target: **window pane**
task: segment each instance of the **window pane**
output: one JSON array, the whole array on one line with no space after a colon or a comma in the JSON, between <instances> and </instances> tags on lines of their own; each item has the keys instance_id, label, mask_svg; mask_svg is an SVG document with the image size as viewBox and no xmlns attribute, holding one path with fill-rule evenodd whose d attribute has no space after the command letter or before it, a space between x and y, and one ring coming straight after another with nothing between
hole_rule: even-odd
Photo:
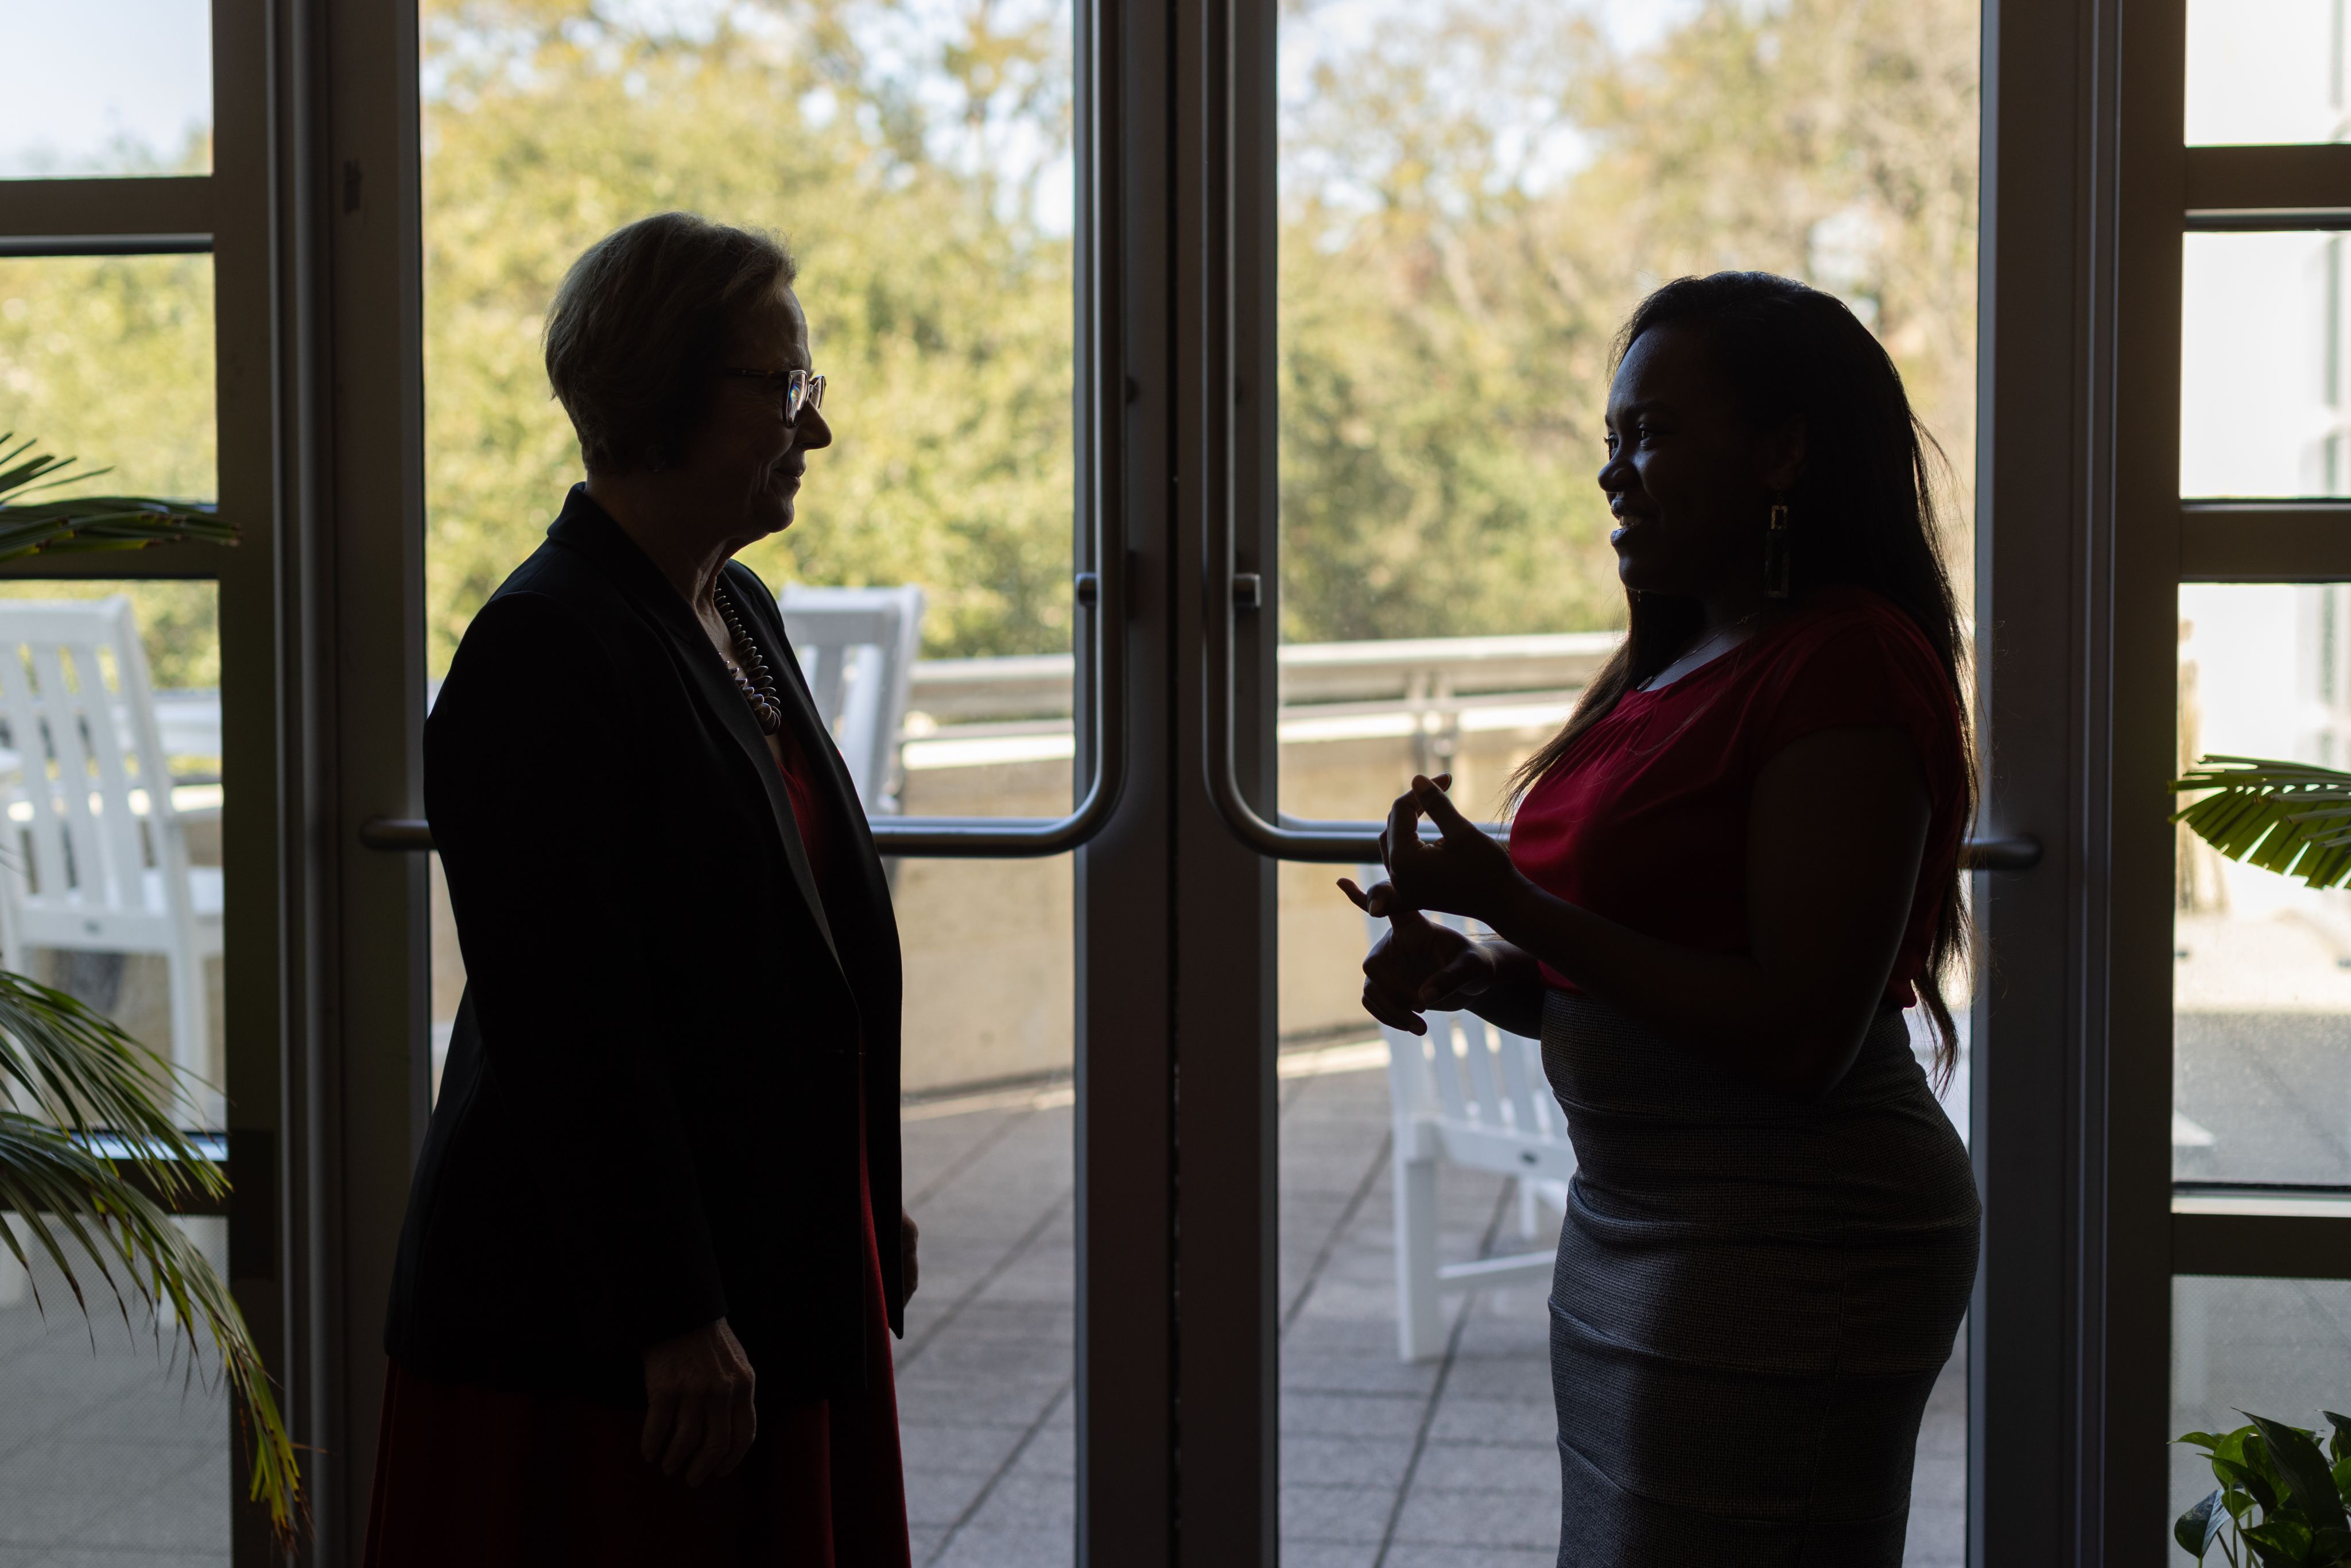
<instances>
[{"instance_id":1,"label":"window pane","mask_svg":"<svg viewBox=\"0 0 2351 1568\"><path fill-rule=\"evenodd\" d=\"M2351 1178L2351 892L2314 892L2296 881L2222 858L2182 829L2176 881L2174 1174L2176 1178L2335 1183ZM2351 589L2341 585L2183 585L2180 591L2179 742L2182 765L2206 753L2284 758L2342 766L2351 759Z\"/></svg>"},{"instance_id":2,"label":"window pane","mask_svg":"<svg viewBox=\"0 0 2351 1568\"><path fill-rule=\"evenodd\" d=\"M2171 1437L2191 1431L2224 1433L2246 1424L2246 1410L2324 1434L2329 1429L2322 1409L2344 1410L2345 1371L2351 1366L2351 1281L2180 1276L2172 1281ZM2218 1485L2201 1451L2176 1446L2170 1449L2170 1500L2165 1526Z\"/></svg>"},{"instance_id":3,"label":"window pane","mask_svg":"<svg viewBox=\"0 0 2351 1568\"><path fill-rule=\"evenodd\" d=\"M2315 233L2187 234L2183 257L2181 494L2191 497L2331 497L2351 494L2351 465L2345 450L2346 410L2351 389L2345 373L2345 235Z\"/></svg>"},{"instance_id":4,"label":"window pane","mask_svg":"<svg viewBox=\"0 0 2351 1568\"><path fill-rule=\"evenodd\" d=\"M2345 21L2341 0L2189 0L2184 135L2190 145L2327 142L2343 140L2346 126L2344 70Z\"/></svg>"},{"instance_id":5,"label":"window pane","mask_svg":"<svg viewBox=\"0 0 2351 1568\"><path fill-rule=\"evenodd\" d=\"M1979 7L1969 0L1783 6L1313 0L1283 7L1280 39L1280 804L1300 818L1376 818L1414 771L1453 770L1456 795L1484 814L1500 810L1510 771L1556 729L1615 641L1624 614L1599 471L1612 336L1646 291L1681 274L1757 267L1798 277L1844 298L1886 346L1951 465L1949 559L1970 592ZM1285 1551L1318 1562L1395 1561L1430 1543L1494 1555L1556 1550L1559 1511L1543 1268L1561 1219L1559 1181L1440 1163L1433 1207L1437 1259L1535 1254L1531 1280L1442 1298L1429 1359L1400 1361L1387 1045L1359 1007L1366 922L1331 888L1336 867L1284 865L1280 888L1280 1205ZM1922 1437L1910 1562L1963 1557L1964 1375L1953 1362ZM1510 1064L1531 1075L1531 1120L1551 1102L1532 1057Z\"/></svg>"},{"instance_id":6,"label":"window pane","mask_svg":"<svg viewBox=\"0 0 2351 1568\"><path fill-rule=\"evenodd\" d=\"M210 172L212 124L211 19L208 0L105 0L105 4L11 5L5 23L12 65L7 92L0 94L0 178Z\"/></svg>"},{"instance_id":7,"label":"window pane","mask_svg":"<svg viewBox=\"0 0 2351 1568\"><path fill-rule=\"evenodd\" d=\"M74 472L111 470L93 482L94 493L142 494L204 500L216 495L212 259L205 255L0 259L0 433L36 442L35 451L78 458Z\"/></svg>"},{"instance_id":8,"label":"window pane","mask_svg":"<svg viewBox=\"0 0 2351 1568\"><path fill-rule=\"evenodd\" d=\"M0 660L14 660L28 679L0 681L0 965L69 992L196 1077L190 1125L219 1129L223 1007L220 711L214 589L209 582L0 582ZM91 1300L87 1323L59 1270L43 1257L27 1271L0 1253L0 1559L34 1563L111 1557L226 1567L229 1558L231 1417L215 1382L185 1380L185 1346L173 1360L134 1304L128 1325L82 1260L75 1269ZM227 1260L226 1219L209 1216L180 1221L224 1276ZM83 820L71 825L73 778L88 780ZM132 649L143 650L150 680L141 684ZM59 753L61 735L89 748ZM90 705L82 695L103 691L111 701ZM207 1343L203 1372L217 1369Z\"/></svg>"},{"instance_id":9,"label":"window pane","mask_svg":"<svg viewBox=\"0 0 2351 1568\"><path fill-rule=\"evenodd\" d=\"M1018 0L988 6L883 5L819 14L793 6L634 5L429 0L423 6L426 303L428 675L437 680L479 605L537 544L581 470L575 439L542 370L540 331L553 291L580 252L624 222L677 207L789 240L835 444L810 455L795 526L741 557L787 598L787 620L805 650L831 590L919 587L921 646L904 713L887 713L869 809L914 814L1061 816L1073 805L1071 598L1074 470L1071 12L1065 0ZM899 861L892 873L906 975L904 1053L908 1199L924 1234L924 1277L897 1358L917 1559L1067 1562L1072 1552L1071 1149L1073 1022L1071 862ZM435 1039L445 1039L464 976L453 923L435 876Z\"/></svg>"}]
</instances>

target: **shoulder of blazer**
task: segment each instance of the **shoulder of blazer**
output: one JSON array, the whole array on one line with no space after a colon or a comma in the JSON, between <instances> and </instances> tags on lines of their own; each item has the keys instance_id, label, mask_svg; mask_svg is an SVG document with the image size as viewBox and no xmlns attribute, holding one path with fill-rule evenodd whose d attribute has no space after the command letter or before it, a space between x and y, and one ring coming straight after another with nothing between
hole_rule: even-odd
<instances>
[{"instance_id":1,"label":"shoulder of blazer","mask_svg":"<svg viewBox=\"0 0 2351 1568\"><path fill-rule=\"evenodd\" d=\"M555 602L604 648L619 678L628 682L671 664L679 643L699 643L703 633L686 606L657 570L612 519L586 496L584 485L574 486L543 541L493 592L475 622L493 635L499 618L490 612L505 600L528 594Z\"/></svg>"}]
</instances>

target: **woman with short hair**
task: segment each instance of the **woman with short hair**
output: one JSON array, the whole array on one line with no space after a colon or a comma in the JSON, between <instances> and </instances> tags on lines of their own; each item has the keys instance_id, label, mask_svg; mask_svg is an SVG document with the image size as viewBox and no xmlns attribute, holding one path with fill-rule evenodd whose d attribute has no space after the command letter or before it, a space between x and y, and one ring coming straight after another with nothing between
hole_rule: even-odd
<instances>
[{"instance_id":1,"label":"woman with short hair","mask_svg":"<svg viewBox=\"0 0 2351 1568\"><path fill-rule=\"evenodd\" d=\"M385 1343L390 1360L367 1562L373 1565L686 1563L903 1568L909 1557L890 1348L915 1281L914 1228L902 1211L898 1124L901 963L887 882L846 770L811 703L773 597L734 553L790 525L808 455L831 441L789 252L768 237L671 213L627 225L590 248L566 277L546 327L547 371L578 433L586 471L538 549L469 625L425 729L425 800L469 977L401 1238Z\"/></svg>"},{"instance_id":2,"label":"woman with short hair","mask_svg":"<svg viewBox=\"0 0 2351 1568\"><path fill-rule=\"evenodd\" d=\"M1421 1033L1423 1010L1463 1008L1537 1038L1578 1156L1551 1296L1552 1371L1562 1480L1561 1568L1881 1568L1903 1558L1915 1443L1928 1395L1951 1351L1975 1274L1980 1208L1968 1155L1909 1047L1903 1009L1924 1001L1947 1078L1957 1038L1937 981L1966 945L1958 857L1973 793L1957 611L1938 554L1928 449L1889 358L1841 301L1783 277L1734 272L1670 283L1644 301L1620 334L1600 485L1609 495L1630 631L1564 727L1521 769L1508 849L1488 839L1426 778L1397 800L1384 841L1389 881L1350 897L1393 925L1366 963L1365 1007L1387 1024ZM1497 935L1476 941L1422 917L1421 910L1472 915Z\"/></svg>"}]
</instances>

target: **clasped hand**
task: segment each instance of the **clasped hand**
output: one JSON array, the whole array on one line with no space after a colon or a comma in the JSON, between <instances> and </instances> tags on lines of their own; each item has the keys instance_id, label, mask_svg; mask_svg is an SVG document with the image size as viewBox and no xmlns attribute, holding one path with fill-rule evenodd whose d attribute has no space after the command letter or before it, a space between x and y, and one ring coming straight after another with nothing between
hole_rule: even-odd
<instances>
[{"instance_id":1,"label":"clasped hand","mask_svg":"<svg viewBox=\"0 0 2351 1568\"><path fill-rule=\"evenodd\" d=\"M667 1476L683 1473L687 1485L698 1487L712 1477L730 1474L741 1462L756 1437L755 1373L747 1357L724 1316L711 1323L649 1347L643 1354L648 1408L640 1441L643 1457Z\"/></svg>"},{"instance_id":2,"label":"clasped hand","mask_svg":"<svg viewBox=\"0 0 2351 1568\"><path fill-rule=\"evenodd\" d=\"M1460 813L1447 793L1452 779L1446 774L1434 780L1416 776L1411 790L1395 800L1379 842L1389 879L1366 891L1346 877L1337 885L1365 914L1390 920L1390 930L1380 937L1364 962L1364 1008L1383 1023L1416 1034L1426 1032L1421 1012L1454 1009L1491 987L1497 977L1496 960L1484 946L1462 933L1426 918L1424 909L1490 919L1520 879L1504 848ZM1424 811L1440 831L1435 843L1421 839L1418 824Z\"/></svg>"}]
</instances>

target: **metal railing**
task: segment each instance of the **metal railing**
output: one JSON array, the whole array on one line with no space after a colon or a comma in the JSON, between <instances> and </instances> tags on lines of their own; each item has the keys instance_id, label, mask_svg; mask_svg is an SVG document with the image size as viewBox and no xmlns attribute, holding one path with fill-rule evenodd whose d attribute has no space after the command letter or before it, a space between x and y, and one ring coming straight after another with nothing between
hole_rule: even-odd
<instances>
[{"instance_id":1,"label":"metal railing","mask_svg":"<svg viewBox=\"0 0 2351 1568\"><path fill-rule=\"evenodd\" d=\"M1276 653L1281 723L1402 714L1417 746L1433 742L1440 762L1465 719L1506 709L1549 706L1564 714L1617 644L1615 632L1573 632L1440 639L1412 639L1282 645ZM1019 731L1069 734L1072 728L1077 661L1070 653L917 662L901 741L927 741ZM1259 823L1280 837L1255 846L1277 857L1357 863L1376 859L1377 822L1315 822L1284 817L1281 824ZM1019 832L1051 820L883 818L872 823L885 852L908 855L958 852L904 846L926 843L938 824L951 824L962 853L999 853L971 847L1008 823ZM2041 846L2028 836L1970 838L1962 860L1971 870L2022 871L2039 863ZM430 828L414 820L376 820L362 826L360 840L370 848L396 851L431 849Z\"/></svg>"}]
</instances>

